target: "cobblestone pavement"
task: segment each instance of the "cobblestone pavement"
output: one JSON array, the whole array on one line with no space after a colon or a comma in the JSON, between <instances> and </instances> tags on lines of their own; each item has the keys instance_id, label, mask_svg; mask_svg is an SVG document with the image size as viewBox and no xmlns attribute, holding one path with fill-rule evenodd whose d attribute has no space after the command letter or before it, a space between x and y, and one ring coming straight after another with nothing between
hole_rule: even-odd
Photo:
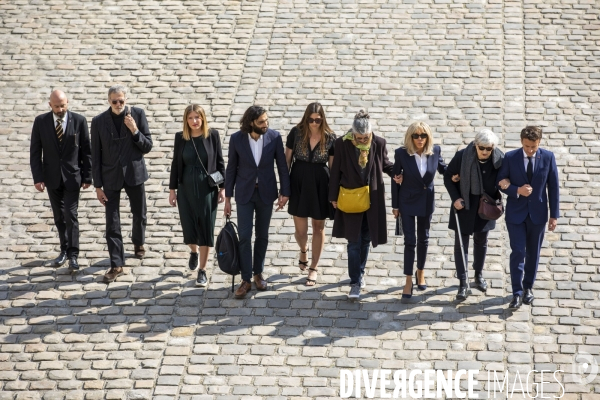
<instances>
[{"instance_id":1,"label":"cobblestone pavement","mask_svg":"<svg viewBox=\"0 0 600 400\"><path fill-rule=\"evenodd\" d=\"M478 369L485 390L485 371L527 372L531 369L560 370L566 399L600 400L600 378L579 383L568 373L577 354L600 355L600 19L598 0L422 0L324 0L86 1L4 0L0 2L0 222L0 399L268 399L339 398L340 368L437 369ZM485 275L492 288L457 305L451 233L447 230L449 199L439 178L426 273L429 288L405 305L398 300L403 286L401 237L372 250L368 265L366 293L360 303L347 303L345 242L328 237L317 288L307 289L295 263L299 253L293 237L293 221L286 212L274 213L266 265L271 289L241 301L231 298L229 278L211 265L207 290L194 287L176 210L168 205L168 177L174 133L181 128L183 107L192 101L205 105L212 125L221 131L225 148L245 107L255 103L269 107L271 126L286 134L311 100L324 103L331 125L340 135L361 106L369 109L378 133L387 139L390 151L399 146L409 121L422 118L430 123L448 161L484 125L499 133L505 150L519 146L519 130L528 122L544 126L543 146L555 151L561 179L561 216L557 230L546 235L535 292L535 305L514 313L506 310L510 298L507 235L503 221L491 235ZM106 109L106 88L118 82L131 88L130 102L146 109L155 145L146 160L149 169L147 255L143 261L128 258L128 274L108 286L100 280L108 265L103 210L91 190L82 192L80 206L82 271L72 277L65 268L45 268L42 261L56 257L58 244L46 193L35 193L28 164L29 137L34 116L47 111L47 97L52 88L63 88L70 97L70 109L91 118ZM130 216L126 200L122 200L125 234L130 236ZM546 395L561 395L559 385L545 385Z\"/></svg>"}]
</instances>

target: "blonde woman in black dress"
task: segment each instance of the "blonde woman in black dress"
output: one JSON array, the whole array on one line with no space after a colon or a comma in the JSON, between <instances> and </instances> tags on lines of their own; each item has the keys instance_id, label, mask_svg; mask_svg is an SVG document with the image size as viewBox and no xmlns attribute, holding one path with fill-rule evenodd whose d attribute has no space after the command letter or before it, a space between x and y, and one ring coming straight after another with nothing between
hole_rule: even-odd
<instances>
[{"instance_id":1,"label":"blonde woman in black dress","mask_svg":"<svg viewBox=\"0 0 600 400\"><path fill-rule=\"evenodd\" d=\"M224 182L216 187L210 187L208 175L218 170L225 177L225 169L219 134L216 129L209 129L205 113L201 106L193 104L186 108L184 114L183 131L175 133L174 150L170 175L169 190L170 188L169 202L172 207L178 206L184 241L190 248L191 252L188 264L191 271L199 267L196 285L204 288L208 284L206 269L210 247L214 247L214 233L217 205L224 201Z\"/></svg>"},{"instance_id":2,"label":"blonde woman in black dress","mask_svg":"<svg viewBox=\"0 0 600 400\"><path fill-rule=\"evenodd\" d=\"M308 104L301 122L290 131L287 138L285 156L290 171L291 195L289 201L288 212L294 217L295 237L300 249L299 268L303 271L309 269L306 281L306 286L315 286L318 273L317 268L325 241L325 220L333 217L333 208L328 200L329 182L329 167L333 161L335 135L327 123L324 110L320 103L314 103ZM308 218L311 218L313 234L310 267L308 261Z\"/></svg>"}]
</instances>

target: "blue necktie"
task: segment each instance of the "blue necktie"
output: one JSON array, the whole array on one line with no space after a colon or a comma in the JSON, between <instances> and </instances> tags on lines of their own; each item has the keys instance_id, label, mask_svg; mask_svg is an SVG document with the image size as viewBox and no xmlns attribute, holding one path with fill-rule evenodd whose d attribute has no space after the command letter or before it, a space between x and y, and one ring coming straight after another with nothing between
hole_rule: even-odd
<instances>
[{"instance_id":1,"label":"blue necktie","mask_svg":"<svg viewBox=\"0 0 600 400\"><path fill-rule=\"evenodd\" d=\"M533 182L532 181L533 174L533 170L532 157L527 157L528 159L527 171L527 175L529 183Z\"/></svg>"}]
</instances>

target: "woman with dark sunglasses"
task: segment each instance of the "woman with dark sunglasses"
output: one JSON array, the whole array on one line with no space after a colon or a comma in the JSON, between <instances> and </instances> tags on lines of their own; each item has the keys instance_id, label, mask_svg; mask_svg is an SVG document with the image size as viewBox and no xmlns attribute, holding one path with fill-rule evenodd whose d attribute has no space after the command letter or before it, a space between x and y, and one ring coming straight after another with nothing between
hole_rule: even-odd
<instances>
[{"instance_id":1,"label":"woman with dark sunglasses","mask_svg":"<svg viewBox=\"0 0 600 400\"><path fill-rule=\"evenodd\" d=\"M458 151L449 164L444 177L444 184L452 201L452 209L449 221L449 228L455 231L454 257L459 287L456 300L465 300L470 293L470 289L467 275L461 252L460 240L457 229L455 211L459 220L464 254L466 259L468 255L469 236L473 235L473 266L476 288L484 293L487 289L487 283L482 275L487 249L487 240L489 231L494 229L496 224L495 220L486 220L481 218L478 213L480 198L483 192L495 199L498 195L498 190L496 186L498 171L502 164L504 153L498 149L498 138L490 129L483 129L476 136L474 140L464 149ZM455 174L460 174L460 182L454 182L451 177Z\"/></svg>"},{"instance_id":2,"label":"woman with dark sunglasses","mask_svg":"<svg viewBox=\"0 0 600 400\"><path fill-rule=\"evenodd\" d=\"M401 217L404 240L404 273L407 279L401 297L406 299L411 298L414 290L414 285L412 279L416 248L417 269L415 274L417 288L424 291L427 287L424 275L424 270L428 247L429 232L434 206L434 179L436 171L443 175L447 167L441 155L440 146L434 145L431 129L425 122L414 122L407 130L404 141L404 145L395 151L394 176L402 175L402 182L392 179L392 203L393 213L395 218Z\"/></svg>"},{"instance_id":3,"label":"woman with dark sunglasses","mask_svg":"<svg viewBox=\"0 0 600 400\"><path fill-rule=\"evenodd\" d=\"M327 123L324 110L320 103L316 102L308 105L302 119L288 134L285 153L288 166L291 170L290 176L291 194L287 211L294 217L295 237L300 249L299 267L301 271L309 269L306 281L306 286L315 286L318 273L317 268L325 241L325 220L333 217L333 208L328 200L329 180L329 168L333 161L335 135ZM308 261L308 218L312 219L312 250L310 267Z\"/></svg>"}]
</instances>

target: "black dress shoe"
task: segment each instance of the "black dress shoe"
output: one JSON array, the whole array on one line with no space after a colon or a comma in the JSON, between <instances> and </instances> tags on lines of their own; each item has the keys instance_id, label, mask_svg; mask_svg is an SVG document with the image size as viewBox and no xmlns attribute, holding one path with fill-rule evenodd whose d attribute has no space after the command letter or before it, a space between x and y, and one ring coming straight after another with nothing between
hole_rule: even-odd
<instances>
[{"instance_id":1,"label":"black dress shoe","mask_svg":"<svg viewBox=\"0 0 600 400\"><path fill-rule=\"evenodd\" d=\"M509 305L509 308L512 309L518 309L522 304L522 297L518 295L514 295L513 298L513 299Z\"/></svg>"},{"instance_id":2,"label":"black dress shoe","mask_svg":"<svg viewBox=\"0 0 600 400\"><path fill-rule=\"evenodd\" d=\"M467 299L469 294L470 294L470 289L469 285L468 280L462 280L461 278L457 296L456 294L456 299L459 300L465 300Z\"/></svg>"},{"instance_id":3,"label":"black dress shoe","mask_svg":"<svg viewBox=\"0 0 600 400\"><path fill-rule=\"evenodd\" d=\"M527 305L531 305L534 299L535 298L533 294L532 289L525 289L523 298L522 302Z\"/></svg>"},{"instance_id":4,"label":"black dress shoe","mask_svg":"<svg viewBox=\"0 0 600 400\"><path fill-rule=\"evenodd\" d=\"M67 255L66 251L61 251L61 252L57 258L53 260L53 264L56 266L60 266L64 265L67 259Z\"/></svg>"},{"instance_id":5,"label":"black dress shoe","mask_svg":"<svg viewBox=\"0 0 600 400\"><path fill-rule=\"evenodd\" d=\"M189 268L193 271L197 269L198 267L199 254L197 253L192 253L194 252L190 253L190 256L188 264Z\"/></svg>"},{"instance_id":6,"label":"black dress shoe","mask_svg":"<svg viewBox=\"0 0 600 400\"><path fill-rule=\"evenodd\" d=\"M475 287L479 290L483 292L486 292L488 287L486 280L482 277L482 272L477 272L475 275Z\"/></svg>"},{"instance_id":7,"label":"black dress shoe","mask_svg":"<svg viewBox=\"0 0 600 400\"><path fill-rule=\"evenodd\" d=\"M79 266L76 257L70 257L69 260L69 269L72 271L77 271L79 270Z\"/></svg>"}]
</instances>

